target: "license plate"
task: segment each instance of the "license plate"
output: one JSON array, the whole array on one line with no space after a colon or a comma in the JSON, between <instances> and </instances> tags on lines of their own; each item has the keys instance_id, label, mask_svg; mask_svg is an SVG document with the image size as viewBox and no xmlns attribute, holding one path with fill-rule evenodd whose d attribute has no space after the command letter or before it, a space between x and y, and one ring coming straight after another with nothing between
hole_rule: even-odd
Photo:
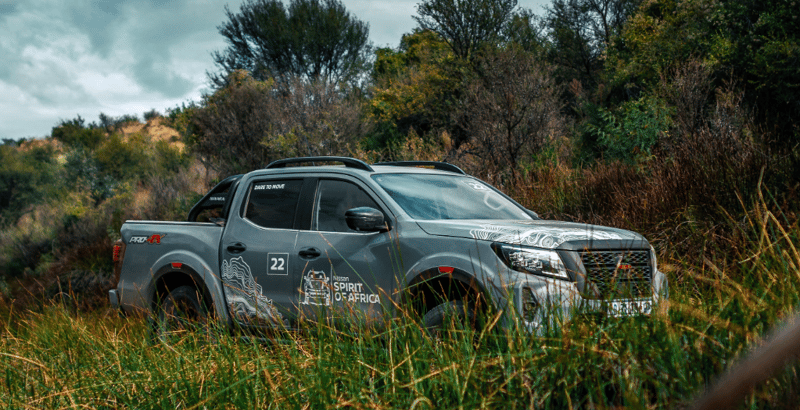
<instances>
[{"instance_id":1,"label":"license plate","mask_svg":"<svg viewBox=\"0 0 800 410\"><path fill-rule=\"evenodd\" d=\"M608 315L616 317L624 316L649 315L652 310L652 300L640 300L638 301L612 301L609 306L608 311Z\"/></svg>"}]
</instances>

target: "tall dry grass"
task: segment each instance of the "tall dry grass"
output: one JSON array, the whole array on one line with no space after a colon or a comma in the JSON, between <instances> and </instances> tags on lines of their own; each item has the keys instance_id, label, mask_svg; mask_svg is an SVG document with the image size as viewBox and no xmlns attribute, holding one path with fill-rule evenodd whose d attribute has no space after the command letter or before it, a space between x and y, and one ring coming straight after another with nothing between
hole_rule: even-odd
<instances>
[{"instance_id":1,"label":"tall dry grass","mask_svg":"<svg viewBox=\"0 0 800 410\"><path fill-rule=\"evenodd\" d=\"M696 260L660 253L661 266L672 279L683 273L684 279L672 287L669 308L651 316L615 319L587 315L565 322L556 320L532 336L511 322L510 328L498 330L496 317L489 317L489 328L476 333L454 329L447 340L431 340L412 317L402 313L385 328L332 327L323 323L309 324L300 331L279 330L263 341L218 329L213 338L191 332L176 338L151 343L146 318L121 318L106 308L82 314L51 303L34 312L20 312L5 304L0 313L0 403L10 408L365 408L376 409L407 408L671 408L687 406L704 387L760 342L770 328L793 313L800 299L800 225L777 212L768 195L761 195L743 221L732 221L748 239L747 246L730 250L724 257ZM751 408L788 408L800 398L796 364L792 364L746 396L743 406Z\"/></svg>"}]
</instances>

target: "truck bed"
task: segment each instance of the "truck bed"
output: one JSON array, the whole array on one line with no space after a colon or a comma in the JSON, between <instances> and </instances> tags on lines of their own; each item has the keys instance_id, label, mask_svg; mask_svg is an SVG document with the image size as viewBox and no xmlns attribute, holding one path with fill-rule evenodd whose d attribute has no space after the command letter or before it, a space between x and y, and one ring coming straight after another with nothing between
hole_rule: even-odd
<instances>
[{"instance_id":1,"label":"truck bed","mask_svg":"<svg viewBox=\"0 0 800 410\"><path fill-rule=\"evenodd\" d=\"M214 277L218 278L219 256L219 248L223 227L212 223L161 221L126 221L121 230L122 240L125 245L125 255L122 265L120 280L117 287L119 302L122 308L127 311L148 309L155 289L154 282L163 271L179 269L195 274L205 283L215 283Z\"/></svg>"}]
</instances>

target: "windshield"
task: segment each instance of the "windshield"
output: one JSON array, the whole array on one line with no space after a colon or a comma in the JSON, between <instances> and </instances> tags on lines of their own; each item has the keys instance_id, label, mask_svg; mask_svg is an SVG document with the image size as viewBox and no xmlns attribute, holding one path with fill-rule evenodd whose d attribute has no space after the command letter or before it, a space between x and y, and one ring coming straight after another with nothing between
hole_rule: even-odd
<instances>
[{"instance_id":1,"label":"windshield","mask_svg":"<svg viewBox=\"0 0 800 410\"><path fill-rule=\"evenodd\" d=\"M423 174L379 174L372 177L412 218L419 220L464 219L508 219L515 220L532 218L516 204L481 181L466 176Z\"/></svg>"}]
</instances>

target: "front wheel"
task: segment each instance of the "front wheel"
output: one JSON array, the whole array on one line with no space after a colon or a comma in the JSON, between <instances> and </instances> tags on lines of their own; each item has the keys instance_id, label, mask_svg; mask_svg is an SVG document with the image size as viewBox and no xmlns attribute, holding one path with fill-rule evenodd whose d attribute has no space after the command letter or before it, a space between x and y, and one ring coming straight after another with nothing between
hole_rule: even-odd
<instances>
[{"instance_id":1,"label":"front wheel","mask_svg":"<svg viewBox=\"0 0 800 410\"><path fill-rule=\"evenodd\" d=\"M476 320L475 309L473 305L462 301L448 301L440 304L431 309L423 317L423 322L426 329L431 336L437 338L441 338L449 332L453 330L457 330L476 329Z\"/></svg>"},{"instance_id":2,"label":"front wheel","mask_svg":"<svg viewBox=\"0 0 800 410\"><path fill-rule=\"evenodd\" d=\"M197 329L205 332L210 314L209 310L204 301L201 291L191 285L184 285L171 290L161 304L156 316L154 326L154 336L161 340L166 340L176 336L181 336L189 331Z\"/></svg>"}]
</instances>

